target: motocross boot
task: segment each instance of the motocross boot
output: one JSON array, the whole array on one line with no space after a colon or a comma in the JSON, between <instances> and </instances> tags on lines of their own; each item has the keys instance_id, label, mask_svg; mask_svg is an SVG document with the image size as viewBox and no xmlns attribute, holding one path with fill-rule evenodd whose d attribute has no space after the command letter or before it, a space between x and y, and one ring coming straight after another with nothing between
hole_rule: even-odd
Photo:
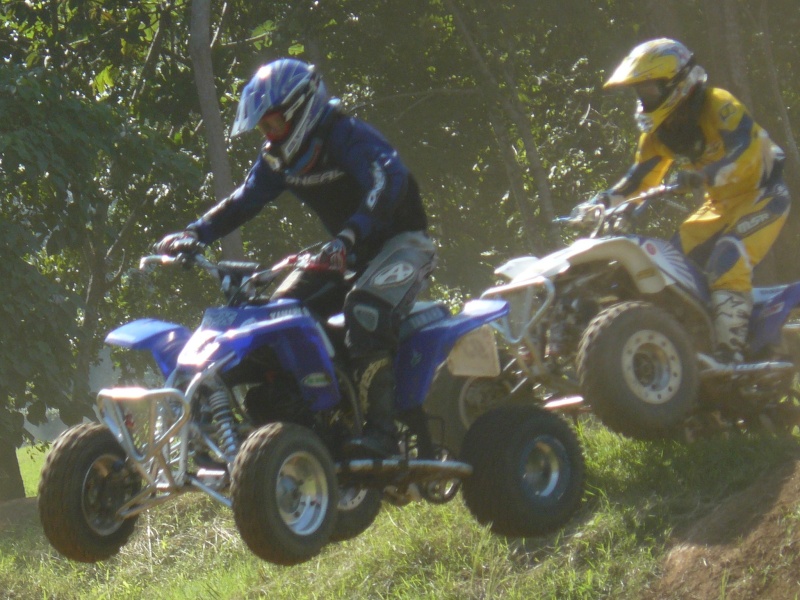
<instances>
[{"instance_id":1,"label":"motocross boot","mask_svg":"<svg viewBox=\"0 0 800 600\"><path fill-rule=\"evenodd\" d=\"M749 322L753 304L751 293L726 290L716 290L711 293L711 300L713 313L716 342L715 358L724 364L742 363L744 359L744 353L749 327Z\"/></svg>"},{"instance_id":2,"label":"motocross boot","mask_svg":"<svg viewBox=\"0 0 800 600\"><path fill-rule=\"evenodd\" d=\"M349 457L377 458L382 459L398 455L398 447L397 432L394 420L395 388L395 379L391 357L387 354L379 357L375 356L355 361L354 377L356 382L359 405L365 407L366 423L363 434L345 443L344 451Z\"/></svg>"}]
</instances>

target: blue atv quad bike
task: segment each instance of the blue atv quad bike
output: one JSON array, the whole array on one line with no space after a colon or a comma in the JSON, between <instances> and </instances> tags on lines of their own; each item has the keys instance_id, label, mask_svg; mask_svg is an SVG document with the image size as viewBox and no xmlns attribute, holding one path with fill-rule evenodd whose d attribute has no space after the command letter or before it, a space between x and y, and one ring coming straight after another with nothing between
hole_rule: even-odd
<instances>
[{"instance_id":1,"label":"blue atv quad bike","mask_svg":"<svg viewBox=\"0 0 800 600\"><path fill-rule=\"evenodd\" d=\"M141 512L190 491L201 491L232 509L238 530L248 547L262 559L281 565L297 564L316 556L326 544L359 536L375 519L384 500L400 506L417 499L440 504L453 499L463 483L463 496L469 511L499 534L513 537L539 535L564 525L579 506L584 488L584 462L577 436L561 417L534 406L500 408L483 415L467 432L458 461L446 446L432 444L431 429L441 438L449 424L427 417L422 406L432 382L443 363L485 376L495 369L497 349L485 326L508 313L504 300L475 300L454 316L441 303L417 303L401 327L401 342L394 366L397 374L396 417L401 431L397 459L349 459L342 450L345 442L362 431L362 413L350 378L341 315L322 323L299 300L271 300L266 290L287 268L302 269L308 258L294 256L265 271L251 263L210 262L198 250L175 257L149 256L141 264L199 266L219 279L228 305L207 310L197 331L155 319L136 320L108 333L107 344L151 353L166 381L162 388L122 387L100 390L97 401L101 422L71 427L55 443L44 466L39 491L39 512L46 536L55 548L69 559L92 563L113 556L129 540ZM494 361L474 360L494 353Z\"/></svg>"}]
</instances>

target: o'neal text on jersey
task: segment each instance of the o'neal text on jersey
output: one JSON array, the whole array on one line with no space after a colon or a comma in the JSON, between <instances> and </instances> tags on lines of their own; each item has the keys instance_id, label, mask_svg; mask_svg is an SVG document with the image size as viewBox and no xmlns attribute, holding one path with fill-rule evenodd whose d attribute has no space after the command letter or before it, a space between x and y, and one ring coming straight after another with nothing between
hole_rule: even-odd
<instances>
[{"instance_id":1,"label":"o'neal text on jersey","mask_svg":"<svg viewBox=\"0 0 800 600\"><path fill-rule=\"evenodd\" d=\"M307 175L286 175L286 182L290 185L306 187L329 183L337 180L341 178L345 175L344 171L337 169L331 169L333 170L324 171L320 173L315 173Z\"/></svg>"}]
</instances>

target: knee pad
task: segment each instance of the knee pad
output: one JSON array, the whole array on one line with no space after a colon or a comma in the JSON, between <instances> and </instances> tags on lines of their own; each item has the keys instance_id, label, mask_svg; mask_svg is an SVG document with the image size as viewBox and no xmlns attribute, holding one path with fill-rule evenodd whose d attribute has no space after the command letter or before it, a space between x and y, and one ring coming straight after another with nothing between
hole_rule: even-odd
<instances>
[{"instance_id":1,"label":"knee pad","mask_svg":"<svg viewBox=\"0 0 800 600\"><path fill-rule=\"evenodd\" d=\"M374 355L383 352L393 352L397 345L399 322L394 313L393 307L388 303L372 295L354 290L349 293L345 301L344 309L346 332L345 342L352 358Z\"/></svg>"},{"instance_id":2,"label":"knee pad","mask_svg":"<svg viewBox=\"0 0 800 600\"><path fill-rule=\"evenodd\" d=\"M740 260L743 260L747 268L751 270L745 248L738 240L732 237L727 236L720 239L715 246L708 260L706 267L706 271L709 283L712 285L735 267Z\"/></svg>"}]
</instances>

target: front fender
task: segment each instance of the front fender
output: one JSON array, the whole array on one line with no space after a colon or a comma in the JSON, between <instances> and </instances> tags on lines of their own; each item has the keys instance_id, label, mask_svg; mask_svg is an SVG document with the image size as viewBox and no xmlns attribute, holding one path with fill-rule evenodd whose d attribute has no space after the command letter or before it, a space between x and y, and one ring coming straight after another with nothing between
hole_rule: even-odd
<instances>
[{"instance_id":1,"label":"front fender","mask_svg":"<svg viewBox=\"0 0 800 600\"><path fill-rule=\"evenodd\" d=\"M632 280L642 294L655 294L661 292L669 283L660 269L656 268L652 260L635 240L625 237L616 237L612 238L584 238L577 240L568 247L536 260L528 257L514 265L510 286L541 277L552 279L574 266L594 262L606 262L615 261L622 265L631 276Z\"/></svg>"},{"instance_id":2,"label":"front fender","mask_svg":"<svg viewBox=\"0 0 800 600\"><path fill-rule=\"evenodd\" d=\"M134 350L147 350L151 352L162 374L166 377L176 368L178 355L192 334L190 330L180 325L154 319L147 318L134 321L113 330L107 334L105 340L107 344Z\"/></svg>"},{"instance_id":3,"label":"front fender","mask_svg":"<svg viewBox=\"0 0 800 600\"><path fill-rule=\"evenodd\" d=\"M178 358L179 367L196 371L202 369L219 360L227 359L224 372L234 368L259 348L267 347L272 350L283 368L290 372L299 384L302 395L314 411L331 408L338 403L340 396L332 360L330 344L320 326L296 300L262 307L226 308L207 310L203 325L186 345Z\"/></svg>"}]
</instances>

